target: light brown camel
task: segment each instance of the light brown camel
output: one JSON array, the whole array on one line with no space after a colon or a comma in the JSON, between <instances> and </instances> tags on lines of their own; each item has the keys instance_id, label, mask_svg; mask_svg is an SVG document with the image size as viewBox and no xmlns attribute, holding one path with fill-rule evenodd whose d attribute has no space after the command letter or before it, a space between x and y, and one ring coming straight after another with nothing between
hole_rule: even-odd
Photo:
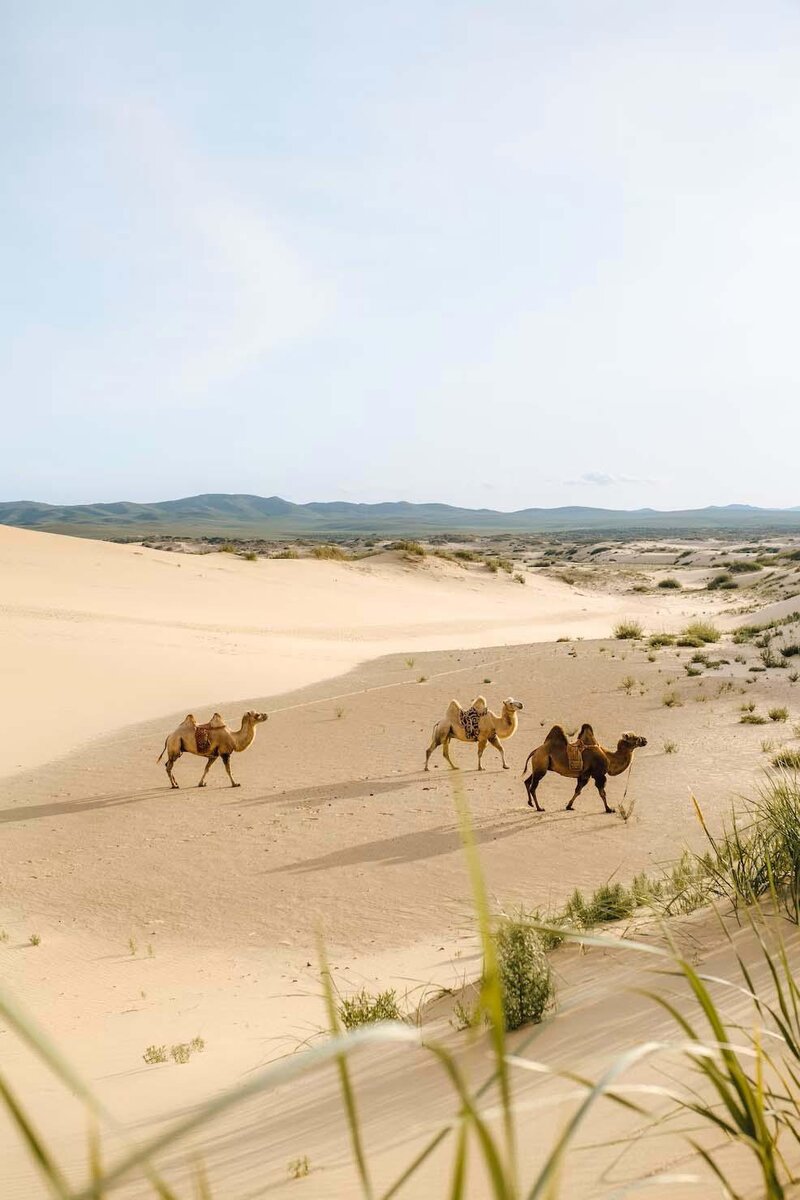
<instances>
[{"instance_id":1,"label":"light brown camel","mask_svg":"<svg viewBox=\"0 0 800 1200\"><path fill-rule=\"evenodd\" d=\"M562 776L577 779L576 789L566 808L570 812L576 799L590 779L594 781L607 813L616 812L607 803L605 785L607 776L619 776L630 766L635 749L646 746L648 739L629 732L622 735L615 750L606 749L597 743L590 725L582 726L577 741L573 746L580 747L580 764L575 753L571 754L563 727L556 725L550 730L543 744L531 752L526 760L523 775L531 762L531 774L524 780L528 798L528 805L540 812L545 811L539 804L536 793L538 785L549 770Z\"/></svg>"},{"instance_id":2,"label":"light brown camel","mask_svg":"<svg viewBox=\"0 0 800 1200\"><path fill-rule=\"evenodd\" d=\"M174 763L185 752L205 757L208 761L197 787L204 787L206 776L217 758L221 758L233 788L241 786L233 778L230 768L230 757L233 752L241 752L247 749L254 739L256 725L268 720L268 714L249 711L244 714L239 731L233 731L227 726L219 713L214 713L209 722L198 726L193 715L189 713L179 727L166 738L164 748L158 758L157 763L167 753L166 769L172 788L179 787L172 770Z\"/></svg>"},{"instance_id":3,"label":"light brown camel","mask_svg":"<svg viewBox=\"0 0 800 1200\"><path fill-rule=\"evenodd\" d=\"M481 760L487 744L491 744L501 755L503 768L508 769L501 741L510 738L515 733L518 723L517 712L524 707L522 703L510 697L503 702L502 713L498 715L489 710L484 697L478 696L468 710L463 710L455 699L449 703L445 717L434 725L431 743L426 752L425 771L429 770L429 759L434 750L441 744L444 756L451 768L458 769L449 754L449 743L452 738L466 742L478 742L478 771L483 770Z\"/></svg>"}]
</instances>

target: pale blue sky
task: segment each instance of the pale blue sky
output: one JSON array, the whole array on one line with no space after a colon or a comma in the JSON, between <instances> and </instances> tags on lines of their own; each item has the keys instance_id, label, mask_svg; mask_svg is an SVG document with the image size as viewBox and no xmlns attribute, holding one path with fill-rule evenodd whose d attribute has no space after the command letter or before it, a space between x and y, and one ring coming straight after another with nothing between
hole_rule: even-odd
<instances>
[{"instance_id":1,"label":"pale blue sky","mask_svg":"<svg viewBox=\"0 0 800 1200\"><path fill-rule=\"evenodd\" d=\"M738 501L772 505L799 504L800 10L795 3L489 0L485 3L245 2L50 3L10 0L0 8L0 135L2 139L0 317L3 452L0 497L68 502L163 498L207 491L278 493L290 499L429 500L503 508L569 503L669 507Z\"/></svg>"}]
</instances>

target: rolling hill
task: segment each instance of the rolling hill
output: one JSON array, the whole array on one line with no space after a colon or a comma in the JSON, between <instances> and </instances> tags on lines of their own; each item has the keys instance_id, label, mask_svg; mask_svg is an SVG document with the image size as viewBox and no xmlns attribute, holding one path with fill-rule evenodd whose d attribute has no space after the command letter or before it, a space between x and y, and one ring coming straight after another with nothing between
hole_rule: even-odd
<instances>
[{"instance_id":1,"label":"rolling hill","mask_svg":"<svg viewBox=\"0 0 800 1200\"><path fill-rule=\"evenodd\" d=\"M208 494L153 503L116 502L79 505L53 505L32 501L0 502L0 524L87 537L208 536L270 538L368 535L391 536L456 533L528 533L582 531L606 534L676 535L682 532L800 532L800 509L763 509L740 504L691 510L661 511L652 509L620 510L575 506L555 508L529 508L511 512L453 507L445 504L397 502L362 504L340 501L296 504L280 498L230 494Z\"/></svg>"}]
</instances>

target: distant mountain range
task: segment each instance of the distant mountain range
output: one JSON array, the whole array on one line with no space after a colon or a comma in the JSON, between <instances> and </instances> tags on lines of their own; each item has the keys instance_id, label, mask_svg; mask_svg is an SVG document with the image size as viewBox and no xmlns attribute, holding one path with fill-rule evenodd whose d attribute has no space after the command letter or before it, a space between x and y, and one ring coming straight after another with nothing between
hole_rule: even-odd
<instances>
[{"instance_id":1,"label":"distant mountain range","mask_svg":"<svg viewBox=\"0 0 800 1200\"><path fill-rule=\"evenodd\" d=\"M61 506L29 501L0 503L0 524L88 537L209 536L266 538L362 535L392 536L458 533L526 533L590 531L599 536L617 534L665 535L686 532L800 532L800 506L786 509L765 509L739 504L690 510L660 511L652 509L620 510L575 506L555 508L530 508L512 512L461 508L442 504L321 502L298 505L276 496L265 498L251 495L211 494L147 504L127 502Z\"/></svg>"}]
</instances>

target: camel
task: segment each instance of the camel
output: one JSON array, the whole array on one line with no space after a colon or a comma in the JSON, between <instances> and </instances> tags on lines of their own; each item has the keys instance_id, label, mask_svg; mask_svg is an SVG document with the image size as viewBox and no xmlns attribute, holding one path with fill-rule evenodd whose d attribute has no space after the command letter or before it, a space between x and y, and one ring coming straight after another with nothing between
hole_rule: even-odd
<instances>
[{"instance_id":1,"label":"camel","mask_svg":"<svg viewBox=\"0 0 800 1200\"><path fill-rule=\"evenodd\" d=\"M217 758L221 758L233 788L241 785L233 780L230 768L230 757L233 752L241 752L247 749L255 738L256 725L268 720L268 714L248 710L242 717L240 729L234 732L227 726L219 713L214 713L208 724L198 725L193 714L187 714L182 723L165 740L164 748L156 761L160 762L166 751L167 757L165 768L173 790L179 787L171 769L182 753L186 752L205 757L208 761L197 787L204 787L207 774Z\"/></svg>"},{"instance_id":2,"label":"camel","mask_svg":"<svg viewBox=\"0 0 800 1200\"><path fill-rule=\"evenodd\" d=\"M434 750L441 745L444 757L452 769L458 769L449 754L449 742L454 737L460 741L478 743L478 771L483 770L481 761L486 745L490 744L499 751L504 769L509 769L500 740L512 737L518 726L517 712L525 707L521 702L509 697L503 703L501 716L489 711L485 698L479 695L468 710L463 710L458 701L452 700L448 706L445 717L436 723L433 730L431 743L426 752L425 771L429 771L429 759Z\"/></svg>"},{"instance_id":3,"label":"camel","mask_svg":"<svg viewBox=\"0 0 800 1200\"><path fill-rule=\"evenodd\" d=\"M531 774L524 780L528 798L528 805L540 812L546 811L539 805L536 793L538 785L548 771L578 780L575 792L566 807L567 812L572 810L576 799L591 777L603 801L606 814L617 811L608 805L605 790L606 777L621 775L631 764L634 750L647 745L647 739L630 732L623 733L614 751L604 748L595 739L591 726L585 724L581 729L577 742L570 748L563 727L556 725L550 730L543 744L531 752L526 760L523 775L531 762ZM580 763L576 761L575 748L580 751Z\"/></svg>"}]
</instances>

